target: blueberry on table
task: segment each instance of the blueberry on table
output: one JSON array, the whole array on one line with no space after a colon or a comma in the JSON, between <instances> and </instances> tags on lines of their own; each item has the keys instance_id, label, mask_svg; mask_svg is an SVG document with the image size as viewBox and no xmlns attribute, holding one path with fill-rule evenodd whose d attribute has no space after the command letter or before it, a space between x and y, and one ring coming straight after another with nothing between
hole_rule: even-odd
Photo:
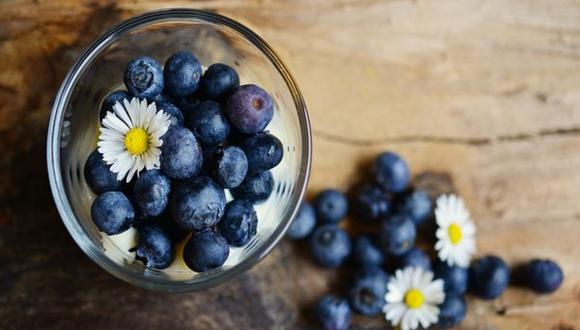
<instances>
[{"instance_id":1,"label":"blueberry on table","mask_svg":"<svg viewBox=\"0 0 580 330\"><path fill-rule=\"evenodd\" d=\"M254 135L244 140L240 145L246 154L248 161L248 171L252 173L260 172L271 169L276 166L281 162L283 155L283 146L279 139L268 133L262 132Z\"/></svg>"},{"instance_id":2,"label":"blueberry on table","mask_svg":"<svg viewBox=\"0 0 580 330\"><path fill-rule=\"evenodd\" d=\"M109 191L97 196L91 207L91 218L99 230L109 235L115 235L123 232L131 227L135 219L135 211L129 199L121 192L113 191Z\"/></svg>"},{"instance_id":3,"label":"blueberry on table","mask_svg":"<svg viewBox=\"0 0 580 330\"><path fill-rule=\"evenodd\" d=\"M309 202L303 201L300 206L294 218L292 223L288 229L286 235L288 237L291 239L296 240L304 239L313 232L317 222L316 217L315 211L313 207Z\"/></svg>"},{"instance_id":4,"label":"blueberry on table","mask_svg":"<svg viewBox=\"0 0 580 330\"><path fill-rule=\"evenodd\" d=\"M384 262L385 258L383 253L379 247L370 236L365 235L361 235L354 239L352 256L354 260L358 265L365 266L381 266Z\"/></svg>"},{"instance_id":5,"label":"blueberry on table","mask_svg":"<svg viewBox=\"0 0 580 330\"><path fill-rule=\"evenodd\" d=\"M373 172L376 182L385 190L392 193L399 193L404 191L408 186L410 179L410 171L406 162L397 154L390 152L384 152L375 159L373 166Z\"/></svg>"},{"instance_id":6,"label":"blueberry on table","mask_svg":"<svg viewBox=\"0 0 580 330\"><path fill-rule=\"evenodd\" d=\"M217 151L215 155L215 164L214 177L219 184L223 187L229 189L238 187L244 180L248 171L248 161L243 150L235 146L230 146Z\"/></svg>"},{"instance_id":7,"label":"blueberry on table","mask_svg":"<svg viewBox=\"0 0 580 330\"><path fill-rule=\"evenodd\" d=\"M136 205L145 217L152 217L159 216L166 208L168 204L169 196L171 189L171 181L159 170L149 170L141 174L136 181L133 187L133 199Z\"/></svg>"},{"instance_id":8,"label":"blueberry on table","mask_svg":"<svg viewBox=\"0 0 580 330\"><path fill-rule=\"evenodd\" d=\"M451 294L446 294L444 302L439 306L439 317L438 326L445 328L450 328L458 326L464 319L466 315L467 310L467 306L465 298L461 295Z\"/></svg>"},{"instance_id":9,"label":"blueberry on table","mask_svg":"<svg viewBox=\"0 0 580 330\"><path fill-rule=\"evenodd\" d=\"M560 267L554 262L550 260L533 259L525 267L526 285L531 289L537 293L544 294L551 293L557 290L561 285L564 279L564 275Z\"/></svg>"},{"instance_id":10,"label":"blueberry on table","mask_svg":"<svg viewBox=\"0 0 580 330\"><path fill-rule=\"evenodd\" d=\"M209 66L201 78L198 89L198 93L201 98L205 100L222 100L226 98L238 89L239 85L239 77L235 69L225 64L220 63L216 63Z\"/></svg>"},{"instance_id":11,"label":"blueberry on table","mask_svg":"<svg viewBox=\"0 0 580 330\"><path fill-rule=\"evenodd\" d=\"M498 257L494 256L486 256L470 264L469 276L470 287L475 295L483 299L491 300L500 296L508 286L510 278L510 272L508 267L504 261Z\"/></svg>"},{"instance_id":12,"label":"blueberry on table","mask_svg":"<svg viewBox=\"0 0 580 330\"><path fill-rule=\"evenodd\" d=\"M163 111L169 115L170 117L171 124L177 126L183 126L184 124L184 116L181 110L173 104L165 101L161 101L163 102L157 102L156 105L158 111Z\"/></svg>"},{"instance_id":13,"label":"blueberry on table","mask_svg":"<svg viewBox=\"0 0 580 330\"><path fill-rule=\"evenodd\" d=\"M468 285L469 281L469 272L467 268L460 267L456 266L450 266L445 262L440 261L436 263L434 268L435 278L444 280L444 290L446 293L459 295L464 294L467 290Z\"/></svg>"},{"instance_id":14,"label":"blueberry on table","mask_svg":"<svg viewBox=\"0 0 580 330\"><path fill-rule=\"evenodd\" d=\"M422 250L416 247L412 247L411 249L398 258L398 268L405 269L403 268L412 267L421 268L429 272L432 268L430 257Z\"/></svg>"},{"instance_id":15,"label":"blueberry on table","mask_svg":"<svg viewBox=\"0 0 580 330\"><path fill-rule=\"evenodd\" d=\"M350 239L346 232L334 225L325 225L316 229L309 242L311 251L316 262L320 265L327 268L335 268L344 263L349 256L352 248Z\"/></svg>"},{"instance_id":16,"label":"blueberry on table","mask_svg":"<svg viewBox=\"0 0 580 330\"><path fill-rule=\"evenodd\" d=\"M368 221L376 221L388 215L391 208L391 199L388 193L384 191L381 187L375 184L364 184L358 188L355 193L352 201L354 214L363 220Z\"/></svg>"},{"instance_id":17,"label":"blueberry on table","mask_svg":"<svg viewBox=\"0 0 580 330\"><path fill-rule=\"evenodd\" d=\"M382 223L379 235L380 244L384 252L396 256L401 256L412 248L414 244L416 236L416 228L414 222L409 217L402 215L393 215L382 222Z\"/></svg>"},{"instance_id":18,"label":"blueberry on table","mask_svg":"<svg viewBox=\"0 0 580 330\"><path fill-rule=\"evenodd\" d=\"M412 191L405 194L399 199L397 200L396 207L396 212L399 213L408 215L415 223L417 225L421 224L431 216L432 212L433 203L427 193L424 190L416 189Z\"/></svg>"},{"instance_id":19,"label":"blueberry on table","mask_svg":"<svg viewBox=\"0 0 580 330\"><path fill-rule=\"evenodd\" d=\"M164 231L160 225L153 223L149 223L138 229L138 245L129 251L137 253L135 259L140 261L148 268L163 269L169 267L175 257L175 253L174 244L169 234Z\"/></svg>"},{"instance_id":20,"label":"blueberry on table","mask_svg":"<svg viewBox=\"0 0 580 330\"><path fill-rule=\"evenodd\" d=\"M350 307L347 300L333 295L324 295L317 303L315 307L315 312L316 316L324 330L347 330L350 324L352 315Z\"/></svg>"},{"instance_id":21,"label":"blueberry on table","mask_svg":"<svg viewBox=\"0 0 580 330\"><path fill-rule=\"evenodd\" d=\"M272 98L268 93L258 86L249 84L241 86L229 97L227 102L226 113L230 123L234 126L241 132L245 134L254 134L260 132L269 124L273 117L274 111L274 107Z\"/></svg>"},{"instance_id":22,"label":"blueberry on table","mask_svg":"<svg viewBox=\"0 0 580 330\"><path fill-rule=\"evenodd\" d=\"M202 74L202 68L197 58L192 53L185 51L180 51L169 57L165 63L164 72L165 90L174 97L182 97L190 95L194 93L198 87L199 82Z\"/></svg>"},{"instance_id":23,"label":"blueberry on table","mask_svg":"<svg viewBox=\"0 0 580 330\"><path fill-rule=\"evenodd\" d=\"M230 125L225 116L221 108L220 104L214 101L203 101L191 112L190 116L188 116L186 125L196 136L203 145L216 145L221 143L226 140L230 132Z\"/></svg>"},{"instance_id":24,"label":"blueberry on table","mask_svg":"<svg viewBox=\"0 0 580 330\"><path fill-rule=\"evenodd\" d=\"M113 107L117 102L123 105L123 100L126 99L130 101L132 97L130 94L125 91L119 90L120 91L115 91L106 96L101 105L99 116L100 121L105 117L108 112L114 112Z\"/></svg>"},{"instance_id":25,"label":"blueberry on table","mask_svg":"<svg viewBox=\"0 0 580 330\"><path fill-rule=\"evenodd\" d=\"M226 239L211 229L206 229L198 232L195 232L185 246L183 255L184 261L191 270L198 272L204 272L222 266L229 256L229 246Z\"/></svg>"},{"instance_id":26,"label":"blueberry on table","mask_svg":"<svg viewBox=\"0 0 580 330\"><path fill-rule=\"evenodd\" d=\"M158 95L162 91L164 86L163 71L159 63L150 57L143 56L134 59L127 64L124 76L124 81L125 85L131 94L139 98L152 98Z\"/></svg>"},{"instance_id":27,"label":"blueberry on table","mask_svg":"<svg viewBox=\"0 0 580 330\"><path fill-rule=\"evenodd\" d=\"M351 308L360 314L370 316L377 315L381 312L385 302L385 296L387 292L387 285L389 280L389 276L384 271L377 267L363 269L355 274L352 284L348 292L348 298Z\"/></svg>"},{"instance_id":28,"label":"blueberry on table","mask_svg":"<svg viewBox=\"0 0 580 330\"><path fill-rule=\"evenodd\" d=\"M333 189L327 189L319 193L316 197L314 203L318 220L323 224L337 224L345 217L348 211L348 202L347 198L343 193Z\"/></svg>"},{"instance_id":29,"label":"blueberry on table","mask_svg":"<svg viewBox=\"0 0 580 330\"><path fill-rule=\"evenodd\" d=\"M193 133L184 127L175 126L171 126L169 130L163 135L162 139L163 143L161 147L161 154L160 159L161 165L161 169L170 179L185 179L193 177L199 173L203 162L202 151Z\"/></svg>"},{"instance_id":30,"label":"blueberry on table","mask_svg":"<svg viewBox=\"0 0 580 330\"><path fill-rule=\"evenodd\" d=\"M274 180L272 174L268 171L247 175L243 182L237 187L232 189L231 192L235 198L247 200L255 204L263 202L269 198L273 190L274 184Z\"/></svg>"},{"instance_id":31,"label":"blueberry on table","mask_svg":"<svg viewBox=\"0 0 580 330\"><path fill-rule=\"evenodd\" d=\"M243 200L233 200L226 205L223 217L217 226L218 232L227 240L230 245L238 247L244 246L249 242L251 238L255 236L257 231L258 219L253 206L250 202Z\"/></svg>"},{"instance_id":32,"label":"blueberry on table","mask_svg":"<svg viewBox=\"0 0 580 330\"><path fill-rule=\"evenodd\" d=\"M209 177L202 176L192 180L178 183L175 188L170 200L170 212L175 222L181 227L187 230L201 230L205 228L213 226L219 222L223 215L226 202L225 194L223 189Z\"/></svg>"},{"instance_id":33,"label":"blueberry on table","mask_svg":"<svg viewBox=\"0 0 580 330\"><path fill-rule=\"evenodd\" d=\"M123 181L117 180L117 175L110 170L110 165L106 164L98 150L94 150L90 155L87 160L84 167L84 176L88 185L94 193L99 194L108 191L117 191L123 189Z\"/></svg>"}]
</instances>

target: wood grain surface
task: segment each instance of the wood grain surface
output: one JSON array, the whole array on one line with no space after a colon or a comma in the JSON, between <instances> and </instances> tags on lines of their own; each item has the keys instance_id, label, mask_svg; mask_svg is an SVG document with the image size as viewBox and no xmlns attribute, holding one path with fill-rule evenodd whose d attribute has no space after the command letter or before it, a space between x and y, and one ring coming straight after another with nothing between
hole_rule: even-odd
<instances>
[{"instance_id":1,"label":"wood grain surface","mask_svg":"<svg viewBox=\"0 0 580 330\"><path fill-rule=\"evenodd\" d=\"M160 0L138 1L73 0L45 1L5 0L0 2L0 206L0 329L52 328L57 329L312 329L317 327L309 310L313 301L323 293L345 286L344 274L323 270L313 265L304 246L283 242L253 270L224 285L199 293L172 295L144 291L119 281L89 261L64 229L51 199L45 166L45 132L54 95L68 68L90 42L112 25L141 12L166 7L191 7L215 11L246 23L264 37L283 57L296 78L308 103L314 134L314 155L310 195L329 185L344 190L360 176L361 165L381 150L395 150L408 159L421 184L460 193L465 199L478 225L478 254L496 253L512 265L536 256L553 258L562 265L566 279L560 291L548 297L511 287L498 301L488 302L469 298L469 314L461 329L580 329L580 4L573 0L439 0L339 1L335 0L251 1L198 1ZM384 319L355 317L352 329L380 329L388 327Z\"/></svg>"}]
</instances>

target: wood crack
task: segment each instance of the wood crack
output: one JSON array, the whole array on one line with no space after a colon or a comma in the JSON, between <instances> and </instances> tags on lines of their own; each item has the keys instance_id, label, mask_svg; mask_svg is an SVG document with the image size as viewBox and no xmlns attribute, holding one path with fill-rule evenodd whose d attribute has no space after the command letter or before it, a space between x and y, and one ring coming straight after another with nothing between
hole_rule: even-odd
<instances>
[{"instance_id":1,"label":"wood crack","mask_svg":"<svg viewBox=\"0 0 580 330\"><path fill-rule=\"evenodd\" d=\"M474 137L451 137L447 136L415 135L392 137L381 139L365 139L343 136L318 130L313 130L314 136L333 142L355 146L372 146L384 144L397 144L420 143L461 145L476 147L485 146L502 143L519 142L528 141L544 137L559 136L569 136L580 135L580 127L571 127L569 128L545 129L532 133L522 133L507 135L502 135L494 137L484 137L480 138Z\"/></svg>"}]
</instances>

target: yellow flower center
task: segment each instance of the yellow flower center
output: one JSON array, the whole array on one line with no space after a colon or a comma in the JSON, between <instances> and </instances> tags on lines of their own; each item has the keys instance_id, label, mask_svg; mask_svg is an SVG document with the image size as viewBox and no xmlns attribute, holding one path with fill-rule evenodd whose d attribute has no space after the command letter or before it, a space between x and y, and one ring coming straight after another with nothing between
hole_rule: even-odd
<instances>
[{"instance_id":1,"label":"yellow flower center","mask_svg":"<svg viewBox=\"0 0 580 330\"><path fill-rule=\"evenodd\" d=\"M456 245L461 241L462 237L462 230L460 226L454 223L448 227L448 233L450 240L452 244Z\"/></svg>"},{"instance_id":2,"label":"yellow flower center","mask_svg":"<svg viewBox=\"0 0 580 330\"><path fill-rule=\"evenodd\" d=\"M412 309L416 309L421 307L424 304L425 298L421 291L417 289L411 289L406 292L406 293L404 297L404 301L407 306Z\"/></svg>"},{"instance_id":3,"label":"yellow flower center","mask_svg":"<svg viewBox=\"0 0 580 330\"><path fill-rule=\"evenodd\" d=\"M145 152L148 148L149 144L149 137L147 133L144 129L140 128L132 128L126 135L124 140L124 144L127 150L130 154L135 156L140 155Z\"/></svg>"}]
</instances>

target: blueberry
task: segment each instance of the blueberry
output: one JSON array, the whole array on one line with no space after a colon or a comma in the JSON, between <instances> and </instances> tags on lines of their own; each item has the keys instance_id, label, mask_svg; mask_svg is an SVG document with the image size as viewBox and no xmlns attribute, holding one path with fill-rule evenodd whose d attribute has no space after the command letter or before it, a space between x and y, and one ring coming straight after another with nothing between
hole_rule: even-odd
<instances>
[{"instance_id":1,"label":"blueberry","mask_svg":"<svg viewBox=\"0 0 580 330\"><path fill-rule=\"evenodd\" d=\"M432 202L430 198L426 192L419 189L413 191L405 194L397 201L396 205L396 209L397 213L401 213L407 215L418 225L422 223L430 217L432 213Z\"/></svg>"},{"instance_id":2,"label":"blueberry","mask_svg":"<svg viewBox=\"0 0 580 330\"><path fill-rule=\"evenodd\" d=\"M353 202L353 210L356 216L360 217L362 220L371 221L376 221L388 215L391 208L391 200L388 193L385 192L380 186L372 184L364 184L358 188L354 195Z\"/></svg>"},{"instance_id":3,"label":"blueberry","mask_svg":"<svg viewBox=\"0 0 580 330\"><path fill-rule=\"evenodd\" d=\"M248 160L248 168L249 172L254 173L260 172L271 169L279 164L283 156L283 146L279 139L269 133L265 133L258 133L246 139L240 144L247 156Z\"/></svg>"},{"instance_id":4,"label":"blueberry","mask_svg":"<svg viewBox=\"0 0 580 330\"><path fill-rule=\"evenodd\" d=\"M218 231L232 246L241 247L248 243L252 237L256 235L257 229L258 219L253 206L250 202L243 200L233 200L226 205L224 215L222 219L217 225Z\"/></svg>"},{"instance_id":5,"label":"blueberry","mask_svg":"<svg viewBox=\"0 0 580 330\"><path fill-rule=\"evenodd\" d=\"M213 226L223 217L226 200L224 190L210 178L202 176L190 181L177 184L175 190L170 199L170 211L173 218L176 223L183 228L189 230L199 230Z\"/></svg>"},{"instance_id":6,"label":"blueberry","mask_svg":"<svg viewBox=\"0 0 580 330\"><path fill-rule=\"evenodd\" d=\"M268 171L247 175L243 182L237 187L232 189L231 192L234 197L240 199L245 199L255 204L260 203L268 199L273 190L274 184L273 175Z\"/></svg>"},{"instance_id":7,"label":"blueberry","mask_svg":"<svg viewBox=\"0 0 580 330\"><path fill-rule=\"evenodd\" d=\"M246 134L239 131L235 126L231 126L230 129L230 133L227 140L229 144L238 145L236 146L241 146L245 140L253 136L255 134Z\"/></svg>"},{"instance_id":8,"label":"blueberry","mask_svg":"<svg viewBox=\"0 0 580 330\"><path fill-rule=\"evenodd\" d=\"M377 315L381 312L385 302L385 296L387 292L387 285L390 277L378 267L373 268L364 269L356 273L351 287L348 292L348 299L352 309L361 314L369 316L373 315Z\"/></svg>"},{"instance_id":9,"label":"blueberry","mask_svg":"<svg viewBox=\"0 0 580 330\"><path fill-rule=\"evenodd\" d=\"M416 228L412 220L408 217L401 215L394 215L383 221L381 227L379 241L380 239L380 244L384 252L390 254L397 256L401 256L413 247L416 236Z\"/></svg>"},{"instance_id":10,"label":"blueberry","mask_svg":"<svg viewBox=\"0 0 580 330\"><path fill-rule=\"evenodd\" d=\"M183 114L179 108L177 108L174 104L167 102L158 102L156 105L158 110L161 111L161 110L168 114L170 116L170 120L172 125L181 126L183 126L184 122L184 118Z\"/></svg>"},{"instance_id":11,"label":"blueberry","mask_svg":"<svg viewBox=\"0 0 580 330\"><path fill-rule=\"evenodd\" d=\"M106 164L98 150L94 150L86 161L84 169L84 176L88 185L94 193L99 194L108 191L115 191L123 189L123 181L117 180L117 175L110 170L110 165Z\"/></svg>"},{"instance_id":12,"label":"blueberry","mask_svg":"<svg viewBox=\"0 0 580 330\"><path fill-rule=\"evenodd\" d=\"M346 330L350 325L352 314L347 300L333 295L324 295L317 303L315 307L315 313L323 329L328 330Z\"/></svg>"},{"instance_id":13,"label":"blueberry","mask_svg":"<svg viewBox=\"0 0 580 330\"><path fill-rule=\"evenodd\" d=\"M562 270L556 263L550 260L533 259L525 266L526 282L528 287L537 293L544 294L551 293L557 290L562 284L564 277Z\"/></svg>"},{"instance_id":14,"label":"blueberry","mask_svg":"<svg viewBox=\"0 0 580 330\"><path fill-rule=\"evenodd\" d=\"M328 189L319 193L316 198L314 203L317 215L317 217L322 224L335 224L340 222L346 215L348 211L348 201L345 195L341 192L332 189Z\"/></svg>"},{"instance_id":15,"label":"blueberry","mask_svg":"<svg viewBox=\"0 0 580 330\"><path fill-rule=\"evenodd\" d=\"M157 104L162 103L168 103L172 104L175 102L173 98L164 91L161 92L161 93L152 98L148 98L149 101L152 102L156 102Z\"/></svg>"},{"instance_id":16,"label":"blueberry","mask_svg":"<svg viewBox=\"0 0 580 330\"><path fill-rule=\"evenodd\" d=\"M439 306L439 317L438 326L445 328L450 328L458 326L464 319L466 315L467 309L466 302L465 298L461 295L450 294L446 294L444 302Z\"/></svg>"},{"instance_id":17,"label":"blueberry","mask_svg":"<svg viewBox=\"0 0 580 330\"><path fill-rule=\"evenodd\" d=\"M217 145L224 141L228 137L230 130L230 126L221 109L220 104L214 101L202 101L187 119L187 126L204 145Z\"/></svg>"},{"instance_id":18,"label":"blueberry","mask_svg":"<svg viewBox=\"0 0 580 330\"><path fill-rule=\"evenodd\" d=\"M200 175L209 176L213 176L214 170L215 172L217 154L221 149L221 147L216 145L207 145L202 147L202 151L203 161L202 169Z\"/></svg>"},{"instance_id":19,"label":"blueberry","mask_svg":"<svg viewBox=\"0 0 580 330\"><path fill-rule=\"evenodd\" d=\"M510 276L510 272L508 267L504 261L498 257L494 256L486 256L472 263L469 272L470 287L474 293L476 295L481 298L490 300L499 297L505 290L509 284Z\"/></svg>"},{"instance_id":20,"label":"blueberry","mask_svg":"<svg viewBox=\"0 0 580 330\"><path fill-rule=\"evenodd\" d=\"M169 210L165 210L161 215L154 217L146 217L141 214L137 212L135 221L134 221L132 226L137 229L143 228L144 226L153 224L160 226L163 231L168 234L173 243L177 243L182 241L190 232L178 226L171 216Z\"/></svg>"},{"instance_id":21,"label":"blueberry","mask_svg":"<svg viewBox=\"0 0 580 330\"><path fill-rule=\"evenodd\" d=\"M374 162L373 171L376 182L389 192L394 193L399 193L405 190L409 184L410 176L410 171L405 161L397 154L390 152L384 152L378 156Z\"/></svg>"},{"instance_id":22,"label":"blueberry","mask_svg":"<svg viewBox=\"0 0 580 330\"><path fill-rule=\"evenodd\" d=\"M135 211L129 199L121 192L109 191L97 196L91 207L91 216L93 221L99 230L109 235L115 235L123 232L131 226L135 219Z\"/></svg>"},{"instance_id":23,"label":"blueberry","mask_svg":"<svg viewBox=\"0 0 580 330\"><path fill-rule=\"evenodd\" d=\"M316 229L310 240L310 248L314 258L317 263L326 268L335 268L341 265L347 259L351 252L351 244L350 239L346 233L338 227L333 225L325 225Z\"/></svg>"},{"instance_id":24,"label":"blueberry","mask_svg":"<svg viewBox=\"0 0 580 330\"><path fill-rule=\"evenodd\" d=\"M164 78L166 91L170 94L176 97L182 97L190 95L194 93L198 87L202 72L202 69L200 64L196 57L191 53L186 51L180 51L169 57L165 63L164 70Z\"/></svg>"},{"instance_id":25,"label":"blueberry","mask_svg":"<svg viewBox=\"0 0 580 330\"><path fill-rule=\"evenodd\" d=\"M399 268L403 269L408 267L412 267L421 268L425 270L430 271L432 268L430 257L422 250L415 247L413 247L397 259Z\"/></svg>"},{"instance_id":26,"label":"blueberry","mask_svg":"<svg viewBox=\"0 0 580 330\"><path fill-rule=\"evenodd\" d=\"M114 112L113 107L118 101L122 105L124 99L130 100L131 96L125 91L119 90L120 91L115 91L106 96L101 105L99 116L100 120L102 121L108 112Z\"/></svg>"},{"instance_id":27,"label":"blueberry","mask_svg":"<svg viewBox=\"0 0 580 330\"><path fill-rule=\"evenodd\" d=\"M290 239L297 240L303 239L312 233L316 225L316 218L315 211L311 204L305 201L303 201L300 206L295 217L286 234Z\"/></svg>"},{"instance_id":28,"label":"blueberry","mask_svg":"<svg viewBox=\"0 0 580 330\"><path fill-rule=\"evenodd\" d=\"M174 98L172 103L176 105L182 112L184 116L185 120L186 123L189 118L190 118L197 109L197 107L200 103L200 102L196 97L192 96L188 97L178 98Z\"/></svg>"},{"instance_id":29,"label":"blueberry","mask_svg":"<svg viewBox=\"0 0 580 330\"><path fill-rule=\"evenodd\" d=\"M124 76L124 82L128 90L135 96L141 98L152 98L158 95L163 89L164 85L163 72L161 67L158 62L149 57L143 56L134 59L127 64Z\"/></svg>"},{"instance_id":30,"label":"blueberry","mask_svg":"<svg viewBox=\"0 0 580 330\"><path fill-rule=\"evenodd\" d=\"M435 278L442 279L444 282L444 289L446 293L453 294L464 294L467 290L468 285L469 281L469 272L467 268L460 267L456 266L450 266L445 262L437 262L434 268Z\"/></svg>"},{"instance_id":31,"label":"blueberry","mask_svg":"<svg viewBox=\"0 0 580 330\"><path fill-rule=\"evenodd\" d=\"M221 184L225 188L229 189L238 187L244 180L248 171L248 161L243 150L235 146L230 146L218 151L215 155L215 167L214 176L217 182Z\"/></svg>"},{"instance_id":32,"label":"blueberry","mask_svg":"<svg viewBox=\"0 0 580 330\"><path fill-rule=\"evenodd\" d=\"M235 69L227 65L219 63L216 63L209 66L203 75L199 84L198 93L202 99L219 100L223 100L233 93L239 86L239 77Z\"/></svg>"},{"instance_id":33,"label":"blueberry","mask_svg":"<svg viewBox=\"0 0 580 330\"><path fill-rule=\"evenodd\" d=\"M194 271L199 272L204 272L222 266L229 256L229 245L225 238L210 229L207 229L194 233L185 246L183 257L187 266Z\"/></svg>"},{"instance_id":34,"label":"blueberry","mask_svg":"<svg viewBox=\"0 0 580 330\"><path fill-rule=\"evenodd\" d=\"M233 126L243 133L248 134L252 134L260 132L269 124L273 117L274 111L273 101L270 95L258 86L249 84L241 86L228 98L226 112L229 120Z\"/></svg>"},{"instance_id":35,"label":"blueberry","mask_svg":"<svg viewBox=\"0 0 580 330\"><path fill-rule=\"evenodd\" d=\"M138 229L138 245L129 251L136 253L136 260L142 261L146 268L150 268L163 269L169 267L175 257L175 251L173 243L169 235L157 224L150 223Z\"/></svg>"},{"instance_id":36,"label":"blueberry","mask_svg":"<svg viewBox=\"0 0 580 330\"><path fill-rule=\"evenodd\" d=\"M133 189L134 202L141 212L146 217L152 217L159 216L166 208L168 203L170 190L171 190L171 181L159 170L150 170L141 174L134 184Z\"/></svg>"},{"instance_id":37,"label":"blueberry","mask_svg":"<svg viewBox=\"0 0 580 330\"><path fill-rule=\"evenodd\" d=\"M203 162L202 151L193 133L184 127L172 126L162 137L161 155L160 158L162 171L171 179L185 179L193 177L199 173Z\"/></svg>"},{"instance_id":38,"label":"blueberry","mask_svg":"<svg viewBox=\"0 0 580 330\"><path fill-rule=\"evenodd\" d=\"M177 224L172 218L169 211L167 211L162 213L159 217L152 218L151 221L157 223L166 234L168 235L172 242L176 243L180 242L187 236L189 232L177 225Z\"/></svg>"},{"instance_id":39,"label":"blueberry","mask_svg":"<svg viewBox=\"0 0 580 330\"><path fill-rule=\"evenodd\" d=\"M362 235L355 238L353 245L353 258L356 263L362 266L378 266L383 264L385 259L382 251L368 235Z\"/></svg>"}]
</instances>

